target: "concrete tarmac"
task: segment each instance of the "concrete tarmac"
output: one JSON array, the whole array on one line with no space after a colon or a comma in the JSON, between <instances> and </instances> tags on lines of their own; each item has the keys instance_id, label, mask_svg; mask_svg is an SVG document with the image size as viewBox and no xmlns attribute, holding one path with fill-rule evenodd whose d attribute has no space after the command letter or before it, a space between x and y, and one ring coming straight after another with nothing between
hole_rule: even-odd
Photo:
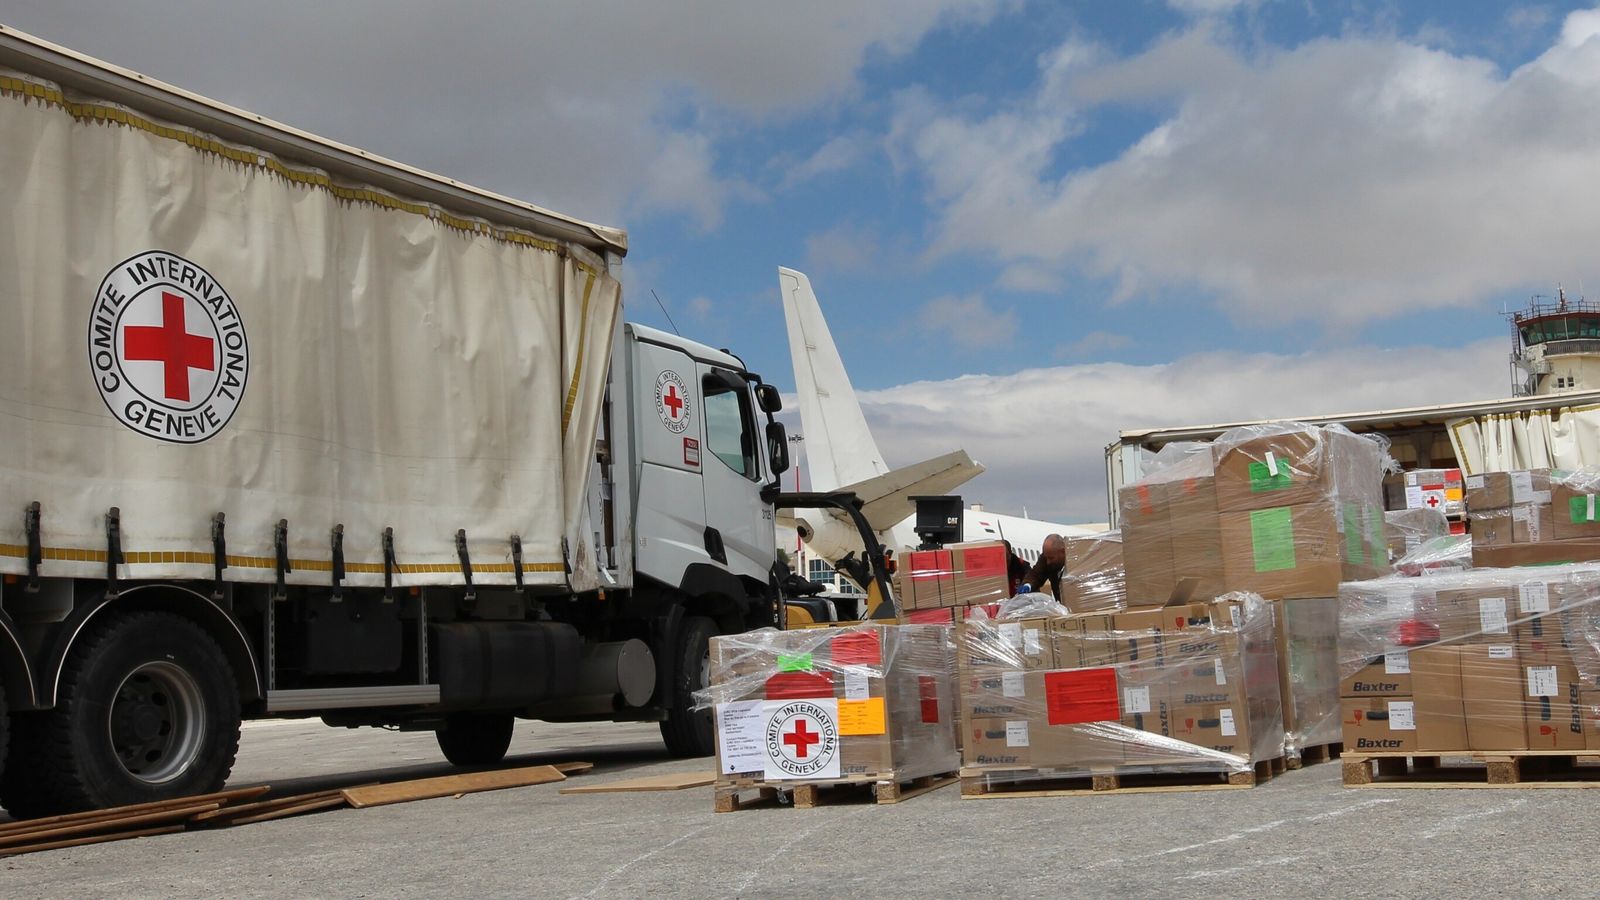
<instances>
[{"instance_id":1,"label":"concrete tarmac","mask_svg":"<svg viewBox=\"0 0 1600 900\"><path fill-rule=\"evenodd\" d=\"M1600 894L1600 868L1593 842L1597 793L1589 790L1353 790L1340 787L1337 763L1294 771L1252 790L1026 799L962 800L954 785L893 806L840 805L811 810L766 808L714 815L710 787L665 793L560 796L556 784L360 810L339 810L276 822L56 851L0 860L4 897L575 897L872 897L984 895L994 897L1574 897ZM248 724L232 785L270 783L277 794L456 771L442 761L431 734L333 730L312 722ZM584 782L706 768L709 762L667 758L654 726L520 723L511 761L522 765L585 759L598 765Z\"/></svg>"}]
</instances>

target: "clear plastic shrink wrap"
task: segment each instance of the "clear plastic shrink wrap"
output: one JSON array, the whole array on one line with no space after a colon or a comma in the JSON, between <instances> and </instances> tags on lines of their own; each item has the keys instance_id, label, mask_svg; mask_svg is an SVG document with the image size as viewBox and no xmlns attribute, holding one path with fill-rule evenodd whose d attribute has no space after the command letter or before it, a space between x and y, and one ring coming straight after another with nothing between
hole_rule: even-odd
<instances>
[{"instance_id":1,"label":"clear plastic shrink wrap","mask_svg":"<svg viewBox=\"0 0 1600 900\"><path fill-rule=\"evenodd\" d=\"M1234 594L1212 601L1183 602L1109 613L1073 614L1041 595L1025 595L1002 604L997 619L972 618L956 629L964 773L1008 782L1109 773L1239 772L1282 755L1284 740L1272 606L1253 595Z\"/></svg>"},{"instance_id":2,"label":"clear plastic shrink wrap","mask_svg":"<svg viewBox=\"0 0 1600 900\"><path fill-rule=\"evenodd\" d=\"M939 626L867 624L791 631L764 630L712 638L710 654L710 687L696 694L698 707L714 709L718 749L716 770L721 781L829 782L839 780L906 780L957 770L960 761L956 747L953 649L948 628Z\"/></svg>"},{"instance_id":3,"label":"clear plastic shrink wrap","mask_svg":"<svg viewBox=\"0 0 1600 900\"><path fill-rule=\"evenodd\" d=\"M1066 558L1062 575L1061 604L1073 613L1112 611L1126 606L1126 588L1120 531L1113 530L1090 535L1065 538Z\"/></svg>"},{"instance_id":4,"label":"clear plastic shrink wrap","mask_svg":"<svg viewBox=\"0 0 1600 900\"><path fill-rule=\"evenodd\" d=\"M1448 534L1428 540L1394 563L1396 573L1412 577L1473 568L1472 560L1473 550L1471 535Z\"/></svg>"},{"instance_id":5,"label":"clear plastic shrink wrap","mask_svg":"<svg viewBox=\"0 0 1600 900\"><path fill-rule=\"evenodd\" d=\"M910 551L901 555L896 573L894 587L902 611L901 622L913 624L950 624L961 621L969 608L998 602L1012 596L1007 545L1002 541L995 540L952 544L937 550Z\"/></svg>"},{"instance_id":6,"label":"clear plastic shrink wrap","mask_svg":"<svg viewBox=\"0 0 1600 900\"><path fill-rule=\"evenodd\" d=\"M1530 470L1484 473L1467 477L1466 499L1474 565L1481 568L1563 564L1600 560L1600 517L1596 513L1596 499L1600 492L1600 470L1590 469L1567 471L1536 469Z\"/></svg>"},{"instance_id":7,"label":"clear plastic shrink wrap","mask_svg":"<svg viewBox=\"0 0 1600 900\"><path fill-rule=\"evenodd\" d=\"M1443 513L1429 507L1391 511L1384 513L1386 541L1391 562L1395 562L1414 552L1424 544L1436 538L1450 535L1449 521Z\"/></svg>"},{"instance_id":8,"label":"clear plastic shrink wrap","mask_svg":"<svg viewBox=\"0 0 1600 900\"><path fill-rule=\"evenodd\" d=\"M1600 674L1600 566L1566 565L1545 567L1444 572L1425 578L1394 577L1345 585L1341 591L1340 646L1341 721L1346 752L1436 752L1600 749L1595 726Z\"/></svg>"},{"instance_id":9,"label":"clear plastic shrink wrap","mask_svg":"<svg viewBox=\"0 0 1600 900\"><path fill-rule=\"evenodd\" d=\"M1381 487L1384 470L1391 464L1382 439L1354 435L1342 426L1314 426L1291 422L1243 427L1226 432L1210 445L1210 455L1187 451L1138 482L1120 489L1118 499L1129 605L1162 603L1184 586L1188 597L1202 599L1233 591L1247 591L1272 599L1335 596L1340 582L1378 577L1389 572Z\"/></svg>"}]
</instances>

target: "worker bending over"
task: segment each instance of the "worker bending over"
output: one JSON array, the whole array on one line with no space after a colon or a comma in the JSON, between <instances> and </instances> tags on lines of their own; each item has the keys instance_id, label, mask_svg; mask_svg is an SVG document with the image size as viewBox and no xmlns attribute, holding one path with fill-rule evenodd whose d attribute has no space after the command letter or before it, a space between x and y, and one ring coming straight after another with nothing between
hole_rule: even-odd
<instances>
[{"instance_id":1,"label":"worker bending over","mask_svg":"<svg viewBox=\"0 0 1600 900\"><path fill-rule=\"evenodd\" d=\"M1049 534L1044 541L1039 559L1022 577L1017 590L1018 594L1034 591L1041 591L1047 583L1050 587L1052 593L1058 600L1061 595L1061 579L1066 559L1066 543L1060 534Z\"/></svg>"}]
</instances>

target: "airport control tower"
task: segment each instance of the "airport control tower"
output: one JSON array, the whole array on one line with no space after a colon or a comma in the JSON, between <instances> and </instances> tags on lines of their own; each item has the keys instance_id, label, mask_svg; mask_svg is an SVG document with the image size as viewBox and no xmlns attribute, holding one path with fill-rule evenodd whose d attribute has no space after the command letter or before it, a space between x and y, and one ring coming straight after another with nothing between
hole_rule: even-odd
<instances>
[{"instance_id":1,"label":"airport control tower","mask_svg":"<svg viewBox=\"0 0 1600 900\"><path fill-rule=\"evenodd\" d=\"M1571 391L1600 389L1600 304L1592 304L1583 299L1571 300L1559 288L1557 298L1535 297L1526 309L1506 314L1513 327L1513 352L1511 357L1513 388L1515 396L1546 395Z\"/></svg>"}]
</instances>

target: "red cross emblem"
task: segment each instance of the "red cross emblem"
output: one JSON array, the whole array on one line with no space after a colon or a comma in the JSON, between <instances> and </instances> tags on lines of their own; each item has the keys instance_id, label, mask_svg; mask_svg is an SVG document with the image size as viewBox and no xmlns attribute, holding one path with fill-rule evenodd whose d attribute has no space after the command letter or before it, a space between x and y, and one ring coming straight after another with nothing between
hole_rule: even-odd
<instances>
[{"instance_id":1,"label":"red cross emblem","mask_svg":"<svg viewBox=\"0 0 1600 900\"><path fill-rule=\"evenodd\" d=\"M684 402L677 392L676 386L669 384L663 398L663 402L668 408L672 418L675 420L681 417Z\"/></svg>"},{"instance_id":2,"label":"red cross emblem","mask_svg":"<svg viewBox=\"0 0 1600 900\"><path fill-rule=\"evenodd\" d=\"M189 333L186 326L185 299L180 295L162 292L163 323L160 327L128 326L124 328L124 358L131 361L154 361L163 363L165 399L181 402L190 402L189 369L214 370L214 339Z\"/></svg>"},{"instance_id":3,"label":"red cross emblem","mask_svg":"<svg viewBox=\"0 0 1600 900\"><path fill-rule=\"evenodd\" d=\"M794 725L794 729L783 736L783 742L792 748L797 759L807 759L811 745L821 742L821 734L809 730L806 719L797 718Z\"/></svg>"},{"instance_id":4,"label":"red cross emblem","mask_svg":"<svg viewBox=\"0 0 1600 900\"><path fill-rule=\"evenodd\" d=\"M1436 508L1440 505L1440 501L1437 495L1432 495L1432 494L1427 497L1425 501L1430 508Z\"/></svg>"}]
</instances>

